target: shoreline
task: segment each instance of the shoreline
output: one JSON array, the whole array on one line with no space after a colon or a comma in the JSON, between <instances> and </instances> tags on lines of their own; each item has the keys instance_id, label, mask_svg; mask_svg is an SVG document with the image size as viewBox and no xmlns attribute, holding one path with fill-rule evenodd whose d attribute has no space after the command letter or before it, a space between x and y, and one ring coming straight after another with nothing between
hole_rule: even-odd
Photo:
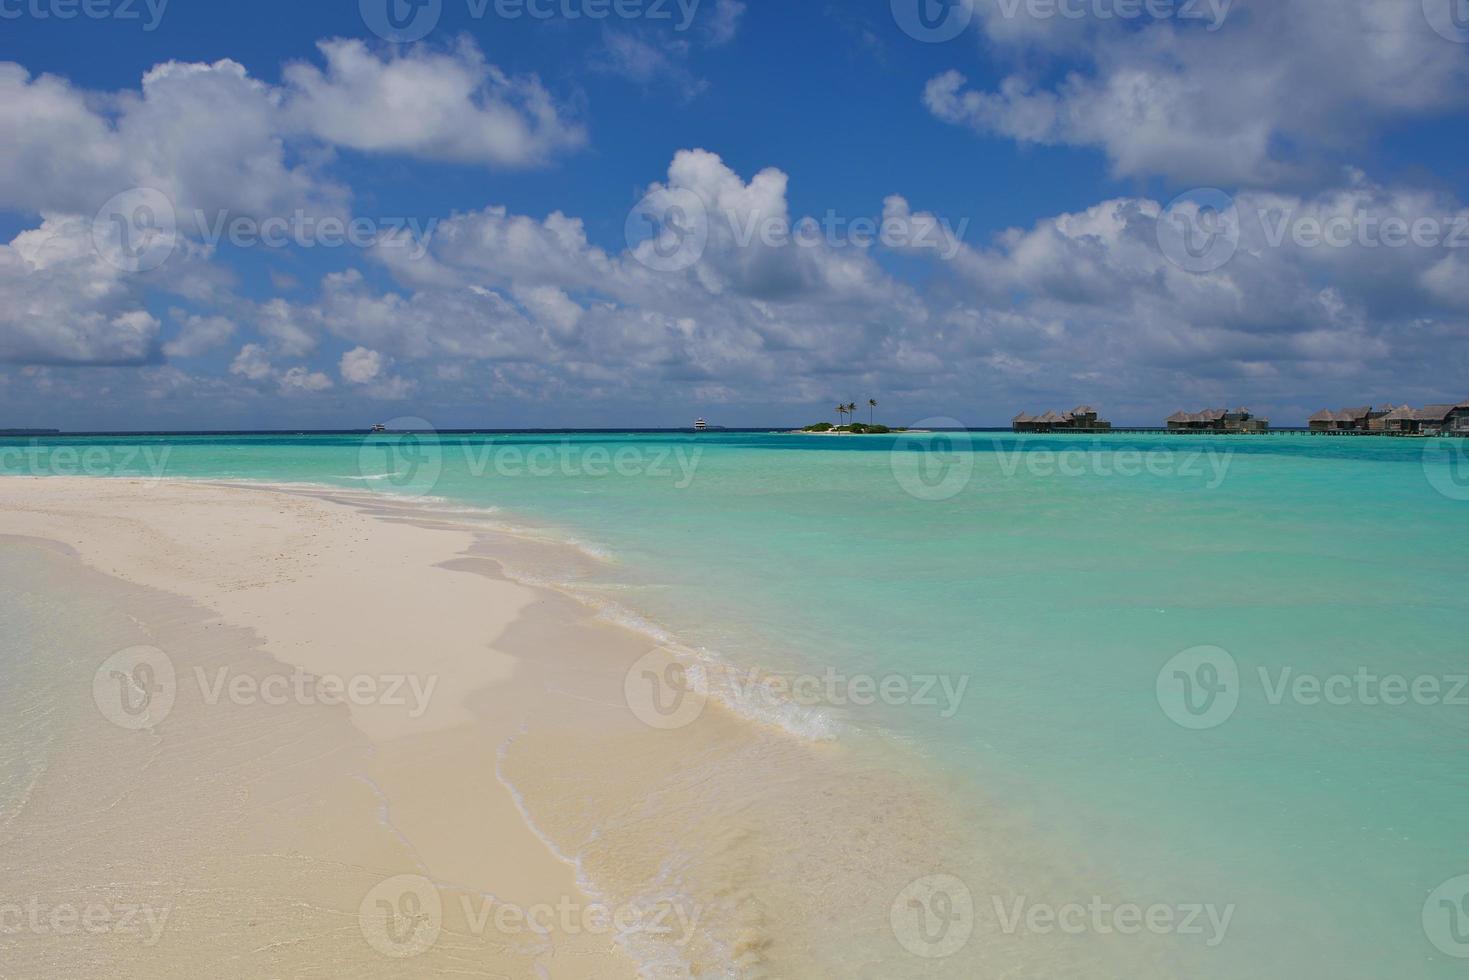
<instances>
[{"instance_id":1,"label":"shoreline","mask_svg":"<svg viewBox=\"0 0 1469 980\"><path fill-rule=\"evenodd\" d=\"M86 787L99 758L129 780L156 780L142 851L173 848L167 829L226 813L230 835L214 842L208 867L224 862L234 882L265 853L327 867L304 906L295 879L263 875L191 910L157 948L140 953L112 975L186 976L220 972L227 955L286 976L423 975L446 972L534 978L857 976L875 968L885 975L942 977L1010 968L1022 950L991 921L974 922L975 939L950 960L915 957L893 902L925 876L952 875L983 895L1066 893L1106 878L1073 849L1035 832L905 746L854 730L828 737L715 688L719 671L695 652L603 617L570 590L508 578L519 554L534 568L538 551L570 545L499 520L466 524L464 507L351 490L229 482L21 478L0 481L0 533L58 541L87 563L81 594L129 589L115 612L168 651L180 682L172 711L156 727L122 733L88 705L89 739L39 782L35 800L17 821L40 857L67 810L50 800L55 787ZM433 698L418 714L399 705L208 701L215 670L262 680L283 668L318 676L416 677ZM656 673L678 663L696 680L697 716L667 727L632 700L654 652ZM207 780L225 750L244 752L251 790L222 792L202 814L170 799L169 785ZM1051 951L1057 968L1107 959L1144 977L1157 949L1097 947ZM284 782L269 797L312 815L302 826L256 804L254 785ZM588 919L597 910L672 926L611 930ZM430 909L428 933L388 917L403 909ZM573 917L527 926L526 910L567 907ZM296 907L315 931L259 910ZM156 883L172 879L144 860L130 869ZM239 918L273 929L270 938L238 930ZM129 837L110 846L138 851L136 821Z\"/></svg>"},{"instance_id":2,"label":"shoreline","mask_svg":"<svg viewBox=\"0 0 1469 980\"><path fill-rule=\"evenodd\" d=\"M262 711L331 731L270 749L269 778L291 776L289 796L319 814L309 834L282 849L305 855L348 849L333 865L382 870L333 876L324 905L355 926L323 947L282 939L270 969L308 977L321 963L349 963L357 976L394 975L399 964L454 973L467 949L487 975L531 978L838 976L810 896L760 857L772 851L853 877L879 878L881 887L844 898L875 933L885 928L890 897L928 862L927 850L956 826L905 758L852 757L851 747L802 736L779 716L749 717L711 688L697 722L663 731L628 699L627 678L659 642L548 582L528 585L507 576L519 547L534 566L537 550L579 547L516 525L462 523L467 508L337 488L208 480L149 481L25 477L0 481L0 540L64 548L68 593L117 593L120 618L145 624L149 649L163 649L175 689L158 724L123 732L94 708L85 713L86 740L39 779L37 797L8 829L21 841L64 818L50 803L48 786L87 786L89 759L122 753L110 766L138 780L167 757L174 776L203 778L188 746L215 743L243 725L253 745ZM221 953L180 954L180 945L217 946L218 934L187 915L118 975L185 976L189 969L218 972ZM839 798L853 835L895 809L913 813L918 796L930 798L903 838L856 845L803 826L803 814ZM408 699L328 704L279 692L300 689L300 678L376 679ZM383 904L434 909L431 936L365 920ZM515 914L563 908L575 919L533 928ZM626 921L661 924L617 931L587 919L601 908ZM227 648L199 655L199 629L227 631ZM234 798L246 840L271 831L253 826L253 803ZM697 654L664 644L665 655L701 670ZM149 848L173 847L162 828L149 829ZM281 894L237 896L259 921L256 905ZM18 955L57 956L59 950L21 945ZM775 772L793 784L772 794L766 787ZM508 934L493 924L505 909L513 920ZM324 767L317 745L337 745Z\"/></svg>"}]
</instances>

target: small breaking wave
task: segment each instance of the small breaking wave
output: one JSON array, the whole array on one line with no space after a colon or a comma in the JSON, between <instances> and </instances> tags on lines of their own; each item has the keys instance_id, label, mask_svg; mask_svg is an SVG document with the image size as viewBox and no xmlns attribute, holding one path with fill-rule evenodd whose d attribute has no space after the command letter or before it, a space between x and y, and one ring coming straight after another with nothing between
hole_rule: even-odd
<instances>
[{"instance_id":1,"label":"small breaking wave","mask_svg":"<svg viewBox=\"0 0 1469 980\"><path fill-rule=\"evenodd\" d=\"M331 480L360 481L373 481L397 478L404 475L401 471L391 473L347 475L335 475L326 478Z\"/></svg>"},{"instance_id":2,"label":"small breaking wave","mask_svg":"<svg viewBox=\"0 0 1469 980\"><path fill-rule=\"evenodd\" d=\"M746 720L777 729L802 740L818 742L831 742L841 735L845 726L827 710L807 705L781 692L776 681L780 675L754 667L740 667L713 651L686 645L669 629L614 601L584 594L578 597L596 609L597 618L648 637L684 662L692 689Z\"/></svg>"}]
</instances>

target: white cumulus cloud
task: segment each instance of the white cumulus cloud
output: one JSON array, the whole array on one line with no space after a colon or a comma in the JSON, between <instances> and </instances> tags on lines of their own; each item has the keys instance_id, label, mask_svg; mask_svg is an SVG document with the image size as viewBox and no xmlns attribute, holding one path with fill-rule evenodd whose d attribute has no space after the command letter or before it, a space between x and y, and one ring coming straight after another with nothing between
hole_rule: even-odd
<instances>
[{"instance_id":1,"label":"white cumulus cloud","mask_svg":"<svg viewBox=\"0 0 1469 980\"><path fill-rule=\"evenodd\" d=\"M376 54L360 41L336 39L318 44L326 63L324 69L306 62L290 65L285 72L285 115L294 126L336 145L373 153L394 153L430 159L512 166L532 166L585 143L585 130L567 116L535 76L513 77L486 62L480 51L467 40L443 54L416 46L401 53Z\"/></svg>"}]
</instances>

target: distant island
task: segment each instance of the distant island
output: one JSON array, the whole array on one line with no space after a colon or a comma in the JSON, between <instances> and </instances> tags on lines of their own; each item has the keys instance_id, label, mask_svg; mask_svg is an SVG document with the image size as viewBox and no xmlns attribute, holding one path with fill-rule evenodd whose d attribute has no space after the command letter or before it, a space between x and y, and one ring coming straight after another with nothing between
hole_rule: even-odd
<instances>
[{"instance_id":1,"label":"distant island","mask_svg":"<svg viewBox=\"0 0 1469 980\"><path fill-rule=\"evenodd\" d=\"M873 416L878 405L877 400L869 398L866 403L869 410L869 423L853 422L849 424L834 424L827 422L820 422L795 431L799 433L829 435L841 435L884 434L911 431L905 428L891 428L874 422ZM838 417L850 416L856 413L859 407L856 402L838 403L835 409Z\"/></svg>"},{"instance_id":2,"label":"distant island","mask_svg":"<svg viewBox=\"0 0 1469 980\"><path fill-rule=\"evenodd\" d=\"M894 432L909 432L906 428L892 428L879 424L854 423L842 425L834 425L828 422L822 422L802 428L799 432L813 434L853 434L857 435L866 434L886 434Z\"/></svg>"}]
</instances>

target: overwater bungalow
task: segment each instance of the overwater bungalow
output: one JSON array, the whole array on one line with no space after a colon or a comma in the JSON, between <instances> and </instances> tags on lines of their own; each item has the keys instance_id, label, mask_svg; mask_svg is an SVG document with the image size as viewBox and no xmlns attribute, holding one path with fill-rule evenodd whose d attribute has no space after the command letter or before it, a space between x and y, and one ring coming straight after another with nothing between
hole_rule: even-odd
<instances>
[{"instance_id":1,"label":"overwater bungalow","mask_svg":"<svg viewBox=\"0 0 1469 980\"><path fill-rule=\"evenodd\" d=\"M1447 434L1469 437L1469 399L1453 407L1447 421Z\"/></svg>"},{"instance_id":2,"label":"overwater bungalow","mask_svg":"<svg viewBox=\"0 0 1469 980\"><path fill-rule=\"evenodd\" d=\"M1168 417L1166 424L1169 431L1182 432L1194 431L1224 433L1262 433L1269 430L1270 423L1268 419L1257 418L1246 408L1231 409L1208 409L1195 413L1180 411Z\"/></svg>"},{"instance_id":3,"label":"overwater bungalow","mask_svg":"<svg viewBox=\"0 0 1469 980\"><path fill-rule=\"evenodd\" d=\"M1469 434L1469 403L1458 405L1444 404L1427 406L1414 412L1413 431L1421 435L1432 436L1457 433L1462 434Z\"/></svg>"},{"instance_id":4,"label":"overwater bungalow","mask_svg":"<svg viewBox=\"0 0 1469 980\"><path fill-rule=\"evenodd\" d=\"M1438 404L1416 409L1406 405L1375 410L1362 408L1347 409L1337 412L1325 410L1312 416L1309 421L1310 431L1314 434L1354 434L1421 435L1425 436L1446 435L1469 436L1469 402L1457 404Z\"/></svg>"},{"instance_id":5,"label":"overwater bungalow","mask_svg":"<svg viewBox=\"0 0 1469 980\"><path fill-rule=\"evenodd\" d=\"M1012 428L1014 432L1046 433L1060 431L1109 431L1112 427L1110 422L1100 419L1098 410L1089 406L1079 406L1068 412L1059 414L1051 410L1037 417L1022 412L1012 419Z\"/></svg>"},{"instance_id":6,"label":"overwater bungalow","mask_svg":"<svg viewBox=\"0 0 1469 980\"><path fill-rule=\"evenodd\" d=\"M1393 408L1376 423L1381 427L1373 430L1394 434L1412 433L1416 431L1416 410L1405 404L1401 406Z\"/></svg>"},{"instance_id":7,"label":"overwater bungalow","mask_svg":"<svg viewBox=\"0 0 1469 980\"><path fill-rule=\"evenodd\" d=\"M1314 432L1339 431L1369 431L1371 421L1375 418L1384 418L1392 411L1392 407L1376 412L1369 406L1343 409L1339 411L1323 410L1311 416L1308 422L1310 430Z\"/></svg>"}]
</instances>

